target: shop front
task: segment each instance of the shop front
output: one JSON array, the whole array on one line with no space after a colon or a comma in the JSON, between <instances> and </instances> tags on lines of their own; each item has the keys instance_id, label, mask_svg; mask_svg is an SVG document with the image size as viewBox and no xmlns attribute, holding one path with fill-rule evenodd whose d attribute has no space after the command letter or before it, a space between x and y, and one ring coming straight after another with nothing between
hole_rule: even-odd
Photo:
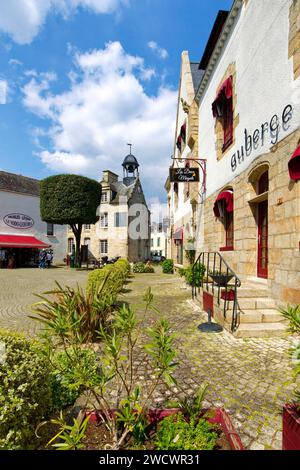
<instances>
[{"instance_id":1,"label":"shop front","mask_svg":"<svg viewBox=\"0 0 300 470\"><path fill-rule=\"evenodd\" d=\"M50 245L43 242L33 236L9 235L0 235L0 269L10 269L22 267L36 267L39 265L40 255L41 251L50 248Z\"/></svg>"}]
</instances>

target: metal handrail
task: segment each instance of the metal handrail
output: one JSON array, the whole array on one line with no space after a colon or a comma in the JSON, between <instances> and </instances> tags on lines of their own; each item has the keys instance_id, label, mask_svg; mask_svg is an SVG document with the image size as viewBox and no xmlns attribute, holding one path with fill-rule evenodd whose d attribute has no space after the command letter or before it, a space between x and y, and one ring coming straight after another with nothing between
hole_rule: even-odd
<instances>
[{"instance_id":1,"label":"metal handrail","mask_svg":"<svg viewBox=\"0 0 300 470\"><path fill-rule=\"evenodd\" d=\"M235 332L239 325L239 316L237 294L237 290L241 285L241 281L219 252L201 252L194 264L192 270L192 296L194 300L197 296L197 292L200 293L200 287L204 288L206 283L206 292L211 291L214 296L216 288L217 286L217 302L220 306L220 293L221 287L225 289L224 304L224 319L226 319L227 312L229 311L229 302L233 302L232 309L231 331ZM196 286L196 274L197 268L199 273L204 272L205 267L205 273L201 276L200 274L200 281ZM228 283L233 279L234 284L232 285ZM212 278L212 283L207 279L210 277ZM232 299L231 296L232 291L234 293ZM206 281L203 279L206 274ZM214 278L219 278L219 280L215 280ZM231 290L227 290L229 286ZM231 295L227 295L229 291ZM221 277L223 276L223 283Z\"/></svg>"}]
</instances>

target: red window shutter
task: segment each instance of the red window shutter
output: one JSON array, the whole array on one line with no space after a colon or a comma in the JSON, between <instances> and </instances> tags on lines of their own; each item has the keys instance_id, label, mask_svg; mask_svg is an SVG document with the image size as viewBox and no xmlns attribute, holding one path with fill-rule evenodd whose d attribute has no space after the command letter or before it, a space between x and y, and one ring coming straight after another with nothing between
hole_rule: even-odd
<instances>
[{"instance_id":1,"label":"red window shutter","mask_svg":"<svg viewBox=\"0 0 300 470\"><path fill-rule=\"evenodd\" d=\"M233 109L232 98L225 100L223 106L224 106L223 123L224 137L223 150L224 150L232 143L233 139Z\"/></svg>"}]
</instances>

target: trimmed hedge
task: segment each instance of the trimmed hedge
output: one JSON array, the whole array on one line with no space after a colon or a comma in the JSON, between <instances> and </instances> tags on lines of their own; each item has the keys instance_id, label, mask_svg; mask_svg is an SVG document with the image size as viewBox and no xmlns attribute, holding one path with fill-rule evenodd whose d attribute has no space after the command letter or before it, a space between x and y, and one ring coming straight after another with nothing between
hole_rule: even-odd
<instances>
[{"instance_id":1,"label":"trimmed hedge","mask_svg":"<svg viewBox=\"0 0 300 470\"><path fill-rule=\"evenodd\" d=\"M144 262L138 262L134 264L133 269L133 273L154 273L155 271L153 267L151 265L143 263Z\"/></svg>"},{"instance_id":2,"label":"trimmed hedge","mask_svg":"<svg viewBox=\"0 0 300 470\"><path fill-rule=\"evenodd\" d=\"M174 263L172 259L167 259L162 263L162 267L163 273L169 274L173 274L174 270Z\"/></svg>"},{"instance_id":3,"label":"trimmed hedge","mask_svg":"<svg viewBox=\"0 0 300 470\"><path fill-rule=\"evenodd\" d=\"M117 263L107 265L100 269L96 269L89 274L87 287L88 291L96 288L104 282L105 282L104 288L104 292L110 292L116 300L117 294L122 290L124 283L130 272L130 263L126 260L122 259L115 262Z\"/></svg>"},{"instance_id":4,"label":"trimmed hedge","mask_svg":"<svg viewBox=\"0 0 300 470\"><path fill-rule=\"evenodd\" d=\"M36 426L51 412L52 406L50 375L49 367L47 359L41 356L37 349L39 344L34 341L27 340L23 335L4 330L0 330L0 344L1 348L0 365L0 449L13 450L32 449L34 446Z\"/></svg>"}]
</instances>

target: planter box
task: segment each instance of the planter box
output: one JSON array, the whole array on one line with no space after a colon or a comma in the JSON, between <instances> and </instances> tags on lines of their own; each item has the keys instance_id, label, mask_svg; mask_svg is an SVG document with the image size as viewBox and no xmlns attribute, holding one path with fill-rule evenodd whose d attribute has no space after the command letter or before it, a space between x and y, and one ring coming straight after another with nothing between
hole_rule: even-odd
<instances>
[{"instance_id":1,"label":"planter box","mask_svg":"<svg viewBox=\"0 0 300 470\"><path fill-rule=\"evenodd\" d=\"M283 423L282 446L282 450L300 450L300 404L286 404L283 408ZM299 410L297 410L297 406L299 406Z\"/></svg>"},{"instance_id":2,"label":"planter box","mask_svg":"<svg viewBox=\"0 0 300 470\"><path fill-rule=\"evenodd\" d=\"M217 285L224 287L228 284L233 277L233 275L217 275L209 274L209 275Z\"/></svg>"},{"instance_id":3,"label":"planter box","mask_svg":"<svg viewBox=\"0 0 300 470\"><path fill-rule=\"evenodd\" d=\"M222 408L203 410L203 414L208 412L212 414L212 417L208 418L208 421L219 425L226 438L231 450L245 450L241 440L233 425L231 420L227 412ZM148 413L148 419L150 424L156 424L165 418L173 414L181 412L180 408L172 408L168 409L150 409ZM86 411L83 416L88 416L89 414L91 420L95 422L100 422L101 420L99 412L95 411Z\"/></svg>"}]
</instances>

